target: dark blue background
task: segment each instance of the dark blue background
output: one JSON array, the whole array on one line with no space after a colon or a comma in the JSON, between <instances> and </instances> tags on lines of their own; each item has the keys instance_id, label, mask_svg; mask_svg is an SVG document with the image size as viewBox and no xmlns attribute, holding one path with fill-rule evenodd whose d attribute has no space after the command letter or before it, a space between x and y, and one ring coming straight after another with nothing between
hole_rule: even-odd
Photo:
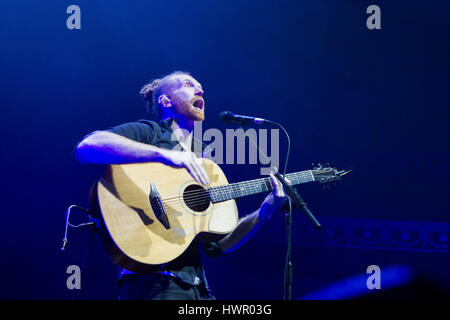
<instances>
[{"instance_id":1,"label":"dark blue background","mask_svg":"<svg viewBox=\"0 0 450 320\"><path fill-rule=\"evenodd\" d=\"M1 262L2 283L1 298L53 299L70 298L72 293L66 288L66 267L71 264L81 264L88 245L89 232L69 230L69 245L64 255L59 250L63 236L66 210L71 203L88 207L88 189L99 173L98 168L76 164L71 153L76 143L89 132L146 117L139 90L147 81L175 70L188 71L202 83L205 93L207 119L203 128L226 128L216 116L223 109L282 122L290 134L293 146L288 171L308 170L313 162L327 161L339 168L356 164L356 170L333 191L324 194L315 184L298 188L317 217L339 217L373 219L450 222L448 195L450 148L448 132L449 106L449 1L303 1L248 0L230 1L107 1L103 0L39 1L1 1L0 8L0 84L2 100L1 150L2 174L1 200L2 205ZM272 218L249 243L226 258L204 261L211 285L218 298L281 299L285 248L282 215ZM294 297L355 273L363 272L369 264L386 265L399 262L414 266L425 265L448 284L449 259L443 254L340 250L295 247ZM114 299L116 294L114 279L116 268L96 242L83 274L82 290L76 294L85 299ZM259 165L228 165L223 167L231 182L254 178L259 174ZM71 3L81 6L82 30L66 29L66 9ZM366 8L377 3L381 9L381 30L368 30ZM241 215L256 209L265 195L238 201ZM73 221L83 221L83 213L73 213ZM296 215L296 223L306 223L302 216ZM283 155L286 143L281 135Z\"/></svg>"}]
</instances>

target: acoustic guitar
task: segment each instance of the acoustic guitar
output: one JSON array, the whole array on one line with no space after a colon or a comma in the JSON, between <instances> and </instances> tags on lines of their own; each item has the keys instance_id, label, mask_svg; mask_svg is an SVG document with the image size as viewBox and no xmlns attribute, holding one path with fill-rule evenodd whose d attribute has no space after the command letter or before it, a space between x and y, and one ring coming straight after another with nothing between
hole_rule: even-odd
<instances>
[{"instance_id":1,"label":"acoustic guitar","mask_svg":"<svg viewBox=\"0 0 450 320\"><path fill-rule=\"evenodd\" d=\"M232 231L237 224L239 216L237 207L234 199L273 190L272 183L269 177L234 183L228 183L226 176L217 164L208 159L203 159L203 166L209 177L210 183L206 188L196 182L185 168L175 168L156 162L135 164L109 165L101 177L93 186L90 193L91 211L99 221L97 233L104 249L112 260L121 267L134 272L145 273L156 271L163 265L173 260L182 254L196 237L203 241L215 241ZM318 166L311 170L292 173L286 175L293 185L306 183L314 181L322 183L332 182L340 179L345 172L334 168Z\"/></svg>"}]
</instances>

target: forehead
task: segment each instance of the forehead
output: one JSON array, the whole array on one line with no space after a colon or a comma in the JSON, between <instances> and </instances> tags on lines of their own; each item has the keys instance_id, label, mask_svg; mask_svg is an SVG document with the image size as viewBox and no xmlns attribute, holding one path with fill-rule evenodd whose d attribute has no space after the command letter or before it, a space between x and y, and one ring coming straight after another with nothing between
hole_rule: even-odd
<instances>
[{"instance_id":1,"label":"forehead","mask_svg":"<svg viewBox=\"0 0 450 320\"><path fill-rule=\"evenodd\" d=\"M170 86L180 86L184 83L186 82L190 82L197 86L201 88L202 87L200 83L195 79L191 76L186 74L178 74L172 76L168 79L167 79Z\"/></svg>"}]
</instances>

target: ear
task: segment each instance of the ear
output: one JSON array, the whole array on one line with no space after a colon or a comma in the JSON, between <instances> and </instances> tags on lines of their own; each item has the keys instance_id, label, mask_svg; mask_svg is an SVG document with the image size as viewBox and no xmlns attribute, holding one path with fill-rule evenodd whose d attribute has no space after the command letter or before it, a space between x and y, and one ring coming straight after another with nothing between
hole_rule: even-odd
<instances>
[{"instance_id":1,"label":"ear","mask_svg":"<svg viewBox=\"0 0 450 320\"><path fill-rule=\"evenodd\" d=\"M165 108L173 107L172 106L171 101L169 97L166 95L160 95L158 99L158 104Z\"/></svg>"}]
</instances>

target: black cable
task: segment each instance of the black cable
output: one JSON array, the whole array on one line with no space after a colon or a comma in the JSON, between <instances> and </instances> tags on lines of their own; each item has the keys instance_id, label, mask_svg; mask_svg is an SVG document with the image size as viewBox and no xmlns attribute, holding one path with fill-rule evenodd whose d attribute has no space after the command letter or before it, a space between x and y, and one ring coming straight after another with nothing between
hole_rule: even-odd
<instances>
[{"instance_id":1,"label":"black cable","mask_svg":"<svg viewBox=\"0 0 450 320\"><path fill-rule=\"evenodd\" d=\"M288 300L292 299L292 261L292 227L292 204L291 200L288 196L287 199L289 206L289 211L286 216L287 220L286 222L287 234L287 244L286 263L285 268L284 291L284 298L286 301L286 295ZM289 135L284 127L280 124L276 122L268 120L265 120L266 123L274 124L282 129L285 134L287 138L288 144L284 167L282 172L283 178L286 174L287 167L290 151L290 139ZM258 151L266 163L268 159L264 152L259 148L254 140L249 135L248 137L250 142L254 144ZM244 131L244 124L239 127ZM288 287L287 291L286 289L287 285ZM288 294L285 293L288 291Z\"/></svg>"},{"instance_id":2,"label":"black cable","mask_svg":"<svg viewBox=\"0 0 450 320\"><path fill-rule=\"evenodd\" d=\"M280 124L276 122L268 120L264 120L267 122L275 125L281 128L285 134L287 138L288 145L286 155L284 167L282 172L284 176L286 173L288 161L290 153L290 148L291 144L289 135L284 127Z\"/></svg>"},{"instance_id":3,"label":"black cable","mask_svg":"<svg viewBox=\"0 0 450 320\"><path fill-rule=\"evenodd\" d=\"M64 251L68 241L67 237L68 233L68 226L70 226L74 228L84 227L93 226L95 227L97 220L93 218L92 219L91 213L89 210L79 206L75 205L71 205L66 212L66 221L65 232L61 249L61 251ZM83 211L87 213L88 213L90 220L89 222L76 225L72 225L69 220L72 208L75 208Z\"/></svg>"},{"instance_id":4,"label":"black cable","mask_svg":"<svg viewBox=\"0 0 450 320\"><path fill-rule=\"evenodd\" d=\"M286 256L284 272L284 300L292 300L292 282L293 276L292 253L292 205L291 198L287 197L288 204L289 206L289 210L286 215ZM288 144L284 166L282 173L284 177L286 174L290 151L290 138L288 133L286 129L280 124L274 121L266 120L268 122L277 126L281 128L286 135Z\"/></svg>"},{"instance_id":5,"label":"black cable","mask_svg":"<svg viewBox=\"0 0 450 320\"><path fill-rule=\"evenodd\" d=\"M88 209L75 205L71 205L66 212L66 221L65 232L62 245L61 250L64 251L68 241L67 237L68 233L68 227L78 228L83 227L92 227L90 235L90 240L87 252L83 260L82 265L80 269L80 273L83 274L86 265L89 257L92 251L93 246L93 242L96 229L98 222L96 219L92 218L91 213ZM90 221L85 223L77 224L79 225L74 225L70 223L70 216L72 208L75 208L88 213ZM75 300L76 289L74 288L72 291L72 300Z\"/></svg>"}]
</instances>

